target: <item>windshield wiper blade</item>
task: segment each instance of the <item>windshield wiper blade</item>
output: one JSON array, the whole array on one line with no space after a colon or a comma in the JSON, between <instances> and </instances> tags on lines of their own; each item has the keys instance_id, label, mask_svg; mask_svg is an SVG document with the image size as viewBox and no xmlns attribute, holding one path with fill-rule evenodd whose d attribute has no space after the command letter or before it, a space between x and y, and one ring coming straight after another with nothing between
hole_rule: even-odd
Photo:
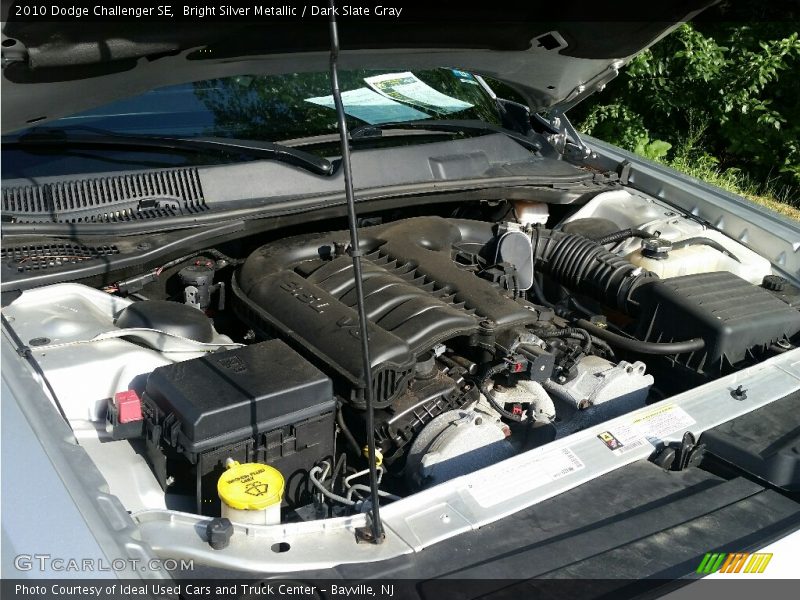
<instances>
[{"instance_id":1,"label":"windshield wiper blade","mask_svg":"<svg viewBox=\"0 0 800 600\"><path fill-rule=\"evenodd\" d=\"M391 122L379 124L363 124L350 130L350 136L352 140L380 137L382 130L412 129L419 131L463 133L501 133L511 138L530 149L541 150L541 143L525 135L493 124L478 120L421 120L419 121Z\"/></svg>"},{"instance_id":2,"label":"windshield wiper blade","mask_svg":"<svg viewBox=\"0 0 800 600\"><path fill-rule=\"evenodd\" d=\"M89 133L74 134L70 131L59 129L35 130L12 140L3 140L3 146L13 145L27 148L40 147L44 148L61 147L105 147L114 146L127 149L139 148L173 150L185 152L197 152L234 153L255 158L274 160L293 165L319 175L331 175L335 167L329 160L298 149L271 142L207 137L192 137L188 138L167 136L133 135L105 132L101 130L83 129Z\"/></svg>"},{"instance_id":3,"label":"windshield wiper blade","mask_svg":"<svg viewBox=\"0 0 800 600\"><path fill-rule=\"evenodd\" d=\"M356 138L349 135L350 142L366 141L384 138L413 136L414 137L436 136L447 137L451 137L457 132L447 131L404 128L400 128L398 123L398 129L388 129L384 132L377 130L372 126L366 127L367 131L360 132ZM282 140L278 143L291 147L316 146L328 144L340 144L340 137L338 134L321 134L297 138L293 138Z\"/></svg>"}]
</instances>

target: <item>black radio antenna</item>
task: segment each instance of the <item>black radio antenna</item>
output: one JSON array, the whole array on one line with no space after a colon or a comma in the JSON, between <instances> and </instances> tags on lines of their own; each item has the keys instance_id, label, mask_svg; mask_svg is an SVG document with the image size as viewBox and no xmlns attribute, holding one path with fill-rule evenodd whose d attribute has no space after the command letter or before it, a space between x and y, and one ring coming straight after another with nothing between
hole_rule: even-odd
<instances>
[{"instance_id":1,"label":"black radio antenna","mask_svg":"<svg viewBox=\"0 0 800 600\"><path fill-rule=\"evenodd\" d=\"M341 148L341 161L344 175L350 240L350 253L352 258L359 325L359 335L361 342L363 378L366 410L367 452L371 501L368 517L368 527L357 531L357 539L378 544L383 541L384 535L380 514L375 441L374 434L373 388L368 333L368 321L364 301L361 260L362 253L359 242L358 226L353 187L347 124L339 83L337 63L339 52L339 43L338 30L335 15L335 0L330 0L330 36L331 40L330 71L332 91L337 117Z\"/></svg>"}]
</instances>

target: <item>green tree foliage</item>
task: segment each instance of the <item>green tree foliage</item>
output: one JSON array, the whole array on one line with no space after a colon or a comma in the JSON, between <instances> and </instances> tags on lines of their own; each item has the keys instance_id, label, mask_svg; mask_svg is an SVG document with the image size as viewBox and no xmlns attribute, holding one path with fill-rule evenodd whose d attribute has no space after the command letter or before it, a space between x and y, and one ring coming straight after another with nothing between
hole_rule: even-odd
<instances>
[{"instance_id":1,"label":"green tree foliage","mask_svg":"<svg viewBox=\"0 0 800 600\"><path fill-rule=\"evenodd\" d=\"M744 177L796 206L800 203L800 42L797 21L740 23L718 23L684 24L666 38L635 58L607 90L577 107L569 114L580 130L653 159L667 162L679 168L684 165L711 170L717 175Z\"/></svg>"}]
</instances>

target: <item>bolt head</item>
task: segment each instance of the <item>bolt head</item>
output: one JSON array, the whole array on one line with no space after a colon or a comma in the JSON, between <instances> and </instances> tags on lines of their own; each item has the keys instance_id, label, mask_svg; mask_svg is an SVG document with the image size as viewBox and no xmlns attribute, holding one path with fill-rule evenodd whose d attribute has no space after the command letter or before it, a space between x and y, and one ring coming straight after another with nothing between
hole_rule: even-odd
<instances>
[{"instance_id":1,"label":"bolt head","mask_svg":"<svg viewBox=\"0 0 800 600\"><path fill-rule=\"evenodd\" d=\"M739 400L747 400L747 392L741 384L737 388L731 391L731 395L734 399Z\"/></svg>"},{"instance_id":2,"label":"bolt head","mask_svg":"<svg viewBox=\"0 0 800 600\"><path fill-rule=\"evenodd\" d=\"M207 539L209 544L213 549L218 550L224 549L228 546L234 531L231 521L227 518L214 518L207 524L206 529Z\"/></svg>"}]
</instances>

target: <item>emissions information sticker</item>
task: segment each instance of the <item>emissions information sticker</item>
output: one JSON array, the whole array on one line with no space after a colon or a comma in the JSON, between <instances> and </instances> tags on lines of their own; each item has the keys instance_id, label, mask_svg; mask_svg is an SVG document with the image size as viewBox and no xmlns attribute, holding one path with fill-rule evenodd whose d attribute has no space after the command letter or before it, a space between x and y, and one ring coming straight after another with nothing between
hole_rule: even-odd
<instances>
[{"instance_id":1,"label":"emissions information sticker","mask_svg":"<svg viewBox=\"0 0 800 600\"><path fill-rule=\"evenodd\" d=\"M649 439L653 439L659 441L678 431L682 430L696 423L696 421L683 409L673 404L668 404L661 406L654 406L652 410L642 415L635 417L632 423L633 427L639 430L640 433Z\"/></svg>"},{"instance_id":2,"label":"emissions information sticker","mask_svg":"<svg viewBox=\"0 0 800 600\"><path fill-rule=\"evenodd\" d=\"M482 485L478 487L469 486L471 494L481 507L490 507L517 496L522 493L531 491L581 470L585 468L584 464L569 447L559 450L542 453L529 459L521 464L514 461L512 465L498 472L482 478Z\"/></svg>"},{"instance_id":3,"label":"emissions information sticker","mask_svg":"<svg viewBox=\"0 0 800 600\"><path fill-rule=\"evenodd\" d=\"M481 507L490 507L545 486L582 470L585 466L572 449L568 447L557 450L552 450L530 457L521 462L511 459L505 468L475 477L474 481L480 481L480 485L468 484L469 492ZM678 405L668 403L651 407L645 412L634 417L628 422L615 425L597 436L617 457L647 446L651 451L654 445L675 433L683 430L697 422Z\"/></svg>"}]
</instances>

